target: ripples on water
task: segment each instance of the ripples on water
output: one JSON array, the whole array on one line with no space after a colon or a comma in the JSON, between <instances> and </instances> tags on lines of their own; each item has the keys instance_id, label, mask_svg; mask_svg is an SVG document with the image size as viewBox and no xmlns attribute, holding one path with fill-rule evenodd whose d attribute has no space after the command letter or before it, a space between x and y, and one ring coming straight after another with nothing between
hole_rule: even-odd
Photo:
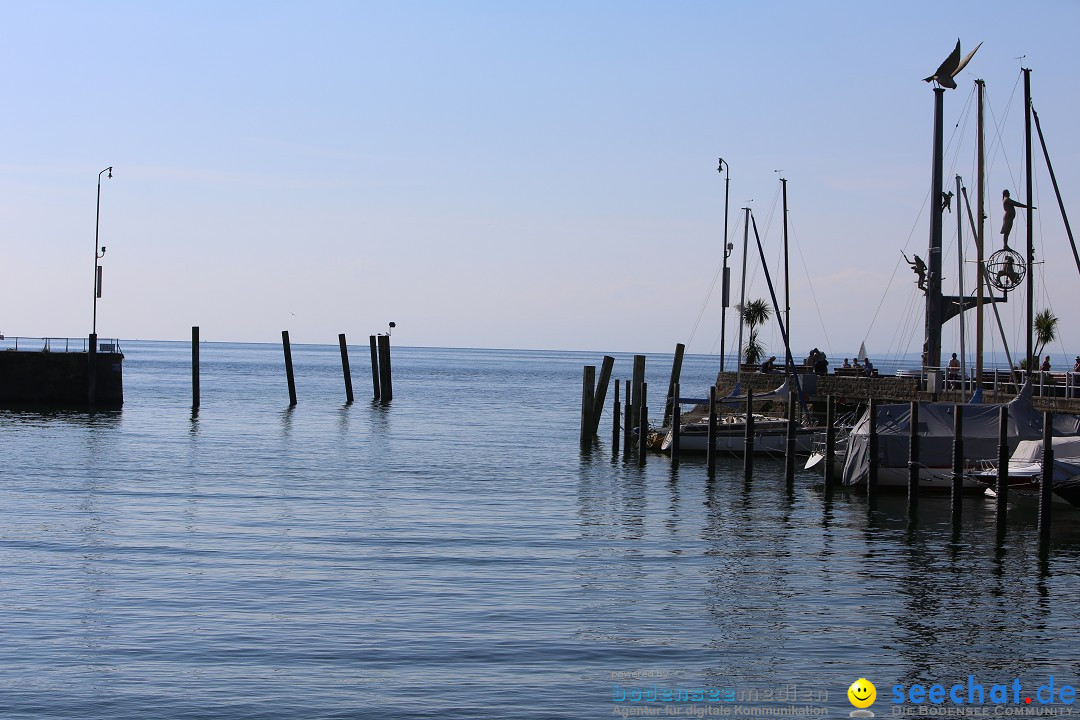
<instances>
[{"instance_id":1,"label":"ripples on water","mask_svg":"<svg viewBox=\"0 0 1080 720\"><path fill-rule=\"evenodd\" d=\"M743 483L740 460L721 463L716 481L707 484L702 462L689 460L674 473L666 457L652 456L644 468L611 459L608 429L593 452L578 452L581 365L600 362L599 354L396 348L394 402L387 408L363 400L345 407L336 347L293 346L300 404L289 410L279 346L204 344L201 412L191 416L188 346L178 343L128 343L125 405L122 413L0 413L5 458L0 475L0 685L4 718L580 718L612 715L613 672L666 672L661 686L827 690L832 714L847 714L846 687L861 675L878 684L878 715L888 714L889 688L896 683L1006 682L1078 684L1078 514L1057 515L1050 562L1041 566L1035 552L1035 510L1015 506L1003 548L995 548L992 506L979 499L965 504L963 534L951 537L947 501L923 499L918 528L908 529L903 498L885 498L872 516L858 494L825 501L812 475L799 474L791 494L784 489L781 462L760 460L752 483ZM671 356L650 358L651 406L660 408ZM690 357L683 385L706 387L715 370L711 358ZM365 397L367 348L352 349L357 397ZM625 376L630 358L619 355L615 375Z\"/></svg>"}]
</instances>

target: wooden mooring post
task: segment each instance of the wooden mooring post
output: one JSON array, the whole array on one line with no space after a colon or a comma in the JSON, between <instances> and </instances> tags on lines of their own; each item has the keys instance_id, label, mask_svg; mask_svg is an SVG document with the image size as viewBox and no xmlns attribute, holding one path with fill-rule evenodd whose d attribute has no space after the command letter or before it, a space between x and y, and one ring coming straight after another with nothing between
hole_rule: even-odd
<instances>
[{"instance_id":1,"label":"wooden mooring post","mask_svg":"<svg viewBox=\"0 0 1080 720\"><path fill-rule=\"evenodd\" d=\"M788 398L785 456L785 479L788 490L792 489L794 481L796 458L796 433L797 429L795 416L797 405L797 399L795 393L789 393Z\"/></svg>"},{"instance_id":2,"label":"wooden mooring post","mask_svg":"<svg viewBox=\"0 0 1080 720\"><path fill-rule=\"evenodd\" d=\"M282 340L286 372L290 402L290 406L295 406L297 403L297 399L290 342L288 330L282 330Z\"/></svg>"},{"instance_id":3,"label":"wooden mooring post","mask_svg":"<svg viewBox=\"0 0 1080 720\"><path fill-rule=\"evenodd\" d=\"M593 435L597 435L599 430L599 425L602 417L603 407L606 397L608 385L609 385L615 358L611 356L604 356L602 362L600 370L599 377L593 396L592 421L591 430Z\"/></svg>"},{"instance_id":4,"label":"wooden mooring post","mask_svg":"<svg viewBox=\"0 0 1080 720\"><path fill-rule=\"evenodd\" d=\"M998 445L998 465L996 483L996 493L995 504L997 531L999 539L1003 537L1006 526L1008 487L1008 465L1009 457L1008 434L1009 413L1007 405L1002 405L999 410Z\"/></svg>"},{"instance_id":5,"label":"wooden mooring post","mask_svg":"<svg viewBox=\"0 0 1080 720\"><path fill-rule=\"evenodd\" d=\"M645 381L645 375L646 355L633 355L632 383L632 399L628 394L628 398L632 405L632 414L633 422L637 422L640 416L640 409L643 404L641 392L642 385Z\"/></svg>"},{"instance_id":6,"label":"wooden mooring post","mask_svg":"<svg viewBox=\"0 0 1080 720\"><path fill-rule=\"evenodd\" d=\"M372 334L369 338L373 388L373 399L379 400L381 396L379 362L378 356L377 337Z\"/></svg>"},{"instance_id":7,"label":"wooden mooring post","mask_svg":"<svg viewBox=\"0 0 1080 720\"><path fill-rule=\"evenodd\" d=\"M617 378L614 382L613 404L612 443L612 454L613 458L618 456L620 443L620 425L622 413L620 399L620 388L619 381Z\"/></svg>"},{"instance_id":8,"label":"wooden mooring post","mask_svg":"<svg viewBox=\"0 0 1080 720\"><path fill-rule=\"evenodd\" d=\"M1040 486L1038 518L1038 552L1040 559L1046 559L1049 553L1051 512L1054 462L1053 457L1052 431L1053 413L1049 411L1043 411L1043 471Z\"/></svg>"},{"instance_id":9,"label":"wooden mooring post","mask_svg":"<svg viewBox=\"0 0 1080 720\"><path fill-rule=\"evenodd\" d=\"M191 330L192 386L192 410L197 411L200 405L200 328L197 326L192 326Z\"/></svg>"},{"instance_id":10,"label":"wooden mooring post","mask_svg":"<svg viewBox=\"0 0 1080 720\"><path fill-rule=\"evenodd\" d=\"M632 431L633 423L633 406L630 400L631 396L631 380L625 381L625 399L623 425L623 457L624 461L631 459L633 445L633 435Z\"/></svg>"},{"instance_id":11,"label":"wooden mooring post","mask_svg":"<svg viewBox=\"0 0 1080 720\"><path fill-rule=\"evenodd\" d=\"M594 436L593 426L593 411L595 372L595 366L586 365L583 370L580 434L580 442L583 446L589 444Z\"/></svg>"},{"instance_id":12,"label":"wooden mooring post","mask_svg":"<svg viewBox=\"0 0 1080 720\"><path fill-rule=\"evenodd\" d=\"M354 403L354 397L351 374L346 338L346 334L342 333L338 337L346 394L346 400L348 404Z\"/></svg>"},{"instance_id":13,"label":"wooden mooring post","mask_svg":"<svg viewBox=\"0 0 1080 720\"><path fill-rule=\"evenodd\" d=\"M877 492L879 457L879 443L877 429L878 402L876 398L871 397L869 401L868 415L869 419L868 448L868 463L867 494L868 506L870 510L875 510L877 503Z\"/></svg>"},{"instance_id":14,"label":"wooden mooring post","mask_svg":"<svg viewBox=\"0 0 1080 720\"><path fill-rule=\"evenodd\" d=\"M672 441L670 447L672 465L677 467L680 460L681 426L681 414L679 405L680 399L680 383L676 382L672 388L671 403L672 411L670 421L670 429Z\"/></svg>"},{"instance_id":15,"label":"wooden mooring post","mask_svg":"<svg viewBox=\"0 0 1080 720\"><path fill-rule=\"evenodd\" d=\"M754 435L753 410L753 390L748 387L746 395L746 408L744 442L744 479L747 483L752 479L753 471Z\"/></svg>"},{"instance_id":16,"label":"wooden mooring post","mask_svg":"<svg viewBox=\"0 0 1080 720\"><path fill-rule=\"evenodd\" d=\"M665 404L665 409L662 427L668 427L674 412L674 408L673 403L675 388L680 382L681 378L681 370L685 348L684 344L678 343L675 350L673 362Z\"/></svg>"},{"instance_id":17,"label":"wooden mooring post","mask_svg":"<svg viewBox=\"0 0 1080 720\"><path fill-rule=\"evenodd\" d=\"M951 514L951 522L954 530L959 530L962 516L964 467L963 404L954 404L954 433L952 467L950 508Z\"/></svg>"},{"instance_id":18,"label":"wooden mooring post","mask_svg":"<svg viewBox=\"0 0 1080 720\"><path fill-rule=\"evenodd\" d=\"M640 408L638 414L638 427L637 431L638 447L638 460L640 466L645 464L648 447L648 418L647 395L647 383L642 382L640 388Z\"/></svg>"},{"instance_id":19,"label":"wooden mooring post","mask_svg":"<svg viewBox=\"0 0 1080 720\"><path fill-rule=\"evenodd\" d=\"M920 449L919 416L919 401L911 401L909 413L909 451L907 497L907 513L909 521L913 521L917 517L920 474L921 474Z\"/></svg>"},{"instance_id":20,"label":"wooden mooring post","mask_svg":"<svg viewBox=\"0 0 1080 720\"><path fill-rule=\"evenodd\" d=\"M393 397L392 378L390 335L378 335L379 370L381 402L386 403L391 401Z\"/></svg>"},{"instance_id":21,"label":"wooden mooring post","mask_svg":"<svg viewBox=\"0 0 1080 720\"><path fill-rule=\"evenodd\" d=\"M833 467L835 463L835 455L836 433L835 423L836 419L836 398L832 395L827 396L826 413L826 437L824 479L825 491L830 493L833 488L834 476Z\"/></svg>"},{"instance_id":22,"label":"wooden mooring post","mask_svg":"<svg viewBox=\"0 0 1080 720\"><path fill-rule=\"evenodd\" d=\"M716 385L710 386L709 401L709 413L707 443L707 472L710 479L715 475L717 449L716 451L717 429L717 414Z\"/></svg>"}]
</instances>

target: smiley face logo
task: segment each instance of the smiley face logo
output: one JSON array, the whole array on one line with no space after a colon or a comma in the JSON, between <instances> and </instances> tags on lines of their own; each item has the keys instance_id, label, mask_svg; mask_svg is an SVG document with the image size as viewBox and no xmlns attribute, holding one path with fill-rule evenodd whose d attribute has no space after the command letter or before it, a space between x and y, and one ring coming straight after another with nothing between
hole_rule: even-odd
<instances>
[{"instance_id":1,"label":"smiley face logo","mask_svg":"<svg viewBox=\"0 0 1080 720\"><path fill-rule=\"evenodd\" d=\"M876 699L876 688L872 683L864 678L860 678L849 687L847 695L851 704L857 708L863 709L868 707L874 703Z\"/></svg>"}]
</instances>

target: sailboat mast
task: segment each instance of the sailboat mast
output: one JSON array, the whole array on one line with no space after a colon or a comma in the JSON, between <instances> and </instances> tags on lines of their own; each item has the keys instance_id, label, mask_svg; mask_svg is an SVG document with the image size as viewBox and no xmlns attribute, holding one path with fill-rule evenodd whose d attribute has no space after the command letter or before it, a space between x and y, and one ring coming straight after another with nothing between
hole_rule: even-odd
<instances>
[{"instance_id":1,"label":"sailboat mast","mask_svg":"<svg viewBox=\"0 0 1080 720\"><path fill-rule=\"evenodd\" d=\"M983 314L985 261L984 230L985 222L985 156L984 133L984 98L985 82L979 78L976 82L977 92L977 206L978 219L975 238L977 255L976 348L976 389L982 388L984 341L984 318Z\"/></svg>"},{"instance_id":2,"label":"sailboat mast","mask_svg":"<svg viewBox=\"0 0 1080 720\"><path fill-rule=\"evenodd\" d=\"M791 328L790 319L790 295L789 272L788 218L787 180L781 177L783 201L783 233L784 255L784 277L785 299L785 311L784 313L785 323L789 333Z\"/></svg>"},{"instance_id":3,"label":"sailboat mast","mask_svg":"<svg viewBox=\"0 0 1080 720\"><path fill-rule=\"evenodd\" d=\"M965 342L965 302L964 277L963 228L962 215L958 206L956 214L957 228L958 286L958 299L960 303L959 320L959 330L961 385L962 392L966 395L966 382L967 374ZM955 196L958 201L964 194L960 175L956 175L955 179L957 188Z\"/></svg>"},{"instance_id":4,"label":"sailboat mast","mask_svg":"<svg viewBox=\"0 0 1080 720\"><path fill-rule=\"evenodd\" d=\"M1026 213L1027 259L1027 345L1026 350L1028 375L1038 369L1039 365L1034 355L1034 274L1033 223L1033 214L1030 210ZM1033 203L1032 156L1030 70L1024 67L1025 145L1026 173L1026 201L1030 207Z\"/></svg>"},{"instance_id":5,"label":"sailboat mast","mask_svg":"<svg viewBox=\"0 0 1080 720\"><path fill-rule=\"evenodd\" d=\"M742 261L742 269L740 295L740 302L738 308L738 318L739 322L738 343L736 388L739 388L741 376L743 340L743 316L745 309L745 285L747 265L747 257L750 221L750 207L743 208L745 212L744 233L744 245Z\"/></svg>"},{"instance_id":6,"label":"sailboat mast","mask_svg":"<svg viewBox=\"0 0 1080 720\"><path fill-rule=\"evenodd\" d=\"M720 157L718 171L725 168L727 172L725 181L724 222L723 251L722 286L722 308L720 362L720 371L724 373L725 363L726 312L730 304L730 275L728 264L731 248L728 237L728 216L730 181L730 166Z\"/></svg>"}]
</instances>

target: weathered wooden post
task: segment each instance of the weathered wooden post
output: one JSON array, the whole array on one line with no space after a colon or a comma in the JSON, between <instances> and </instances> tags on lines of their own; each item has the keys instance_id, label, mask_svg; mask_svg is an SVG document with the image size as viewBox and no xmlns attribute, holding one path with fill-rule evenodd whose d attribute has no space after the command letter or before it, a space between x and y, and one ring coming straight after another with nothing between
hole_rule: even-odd
<instances>
[{"instance_id":1,"label":"weathered wooden post","mask_svg":"<svg viewBox=\"0 0 1080 720\"><path fill-rule=\"evenodd\" d=\"M642 382L640 388L640 407L638 419L639 424L637 433L638 439L638 457L639 465L645 465L648 441L647 437L648 429L647 384L648 383Z\"/></svg>"},{"instance_id":2,"label":"weathered wooden post","mask_svg":"<svg viewBox=\"0 0 1080 720\"><path fill-rule=\"evenodd\" d=\"M959 529L962 516L962 509L964 470L963 405L958 403L954 407L954 433L951 486L951 521L954 529Z\"/></svg>"},{"instance_id":3,"label":"weathered wooden post","mask_svg":"<svg viewBox=\"0 0 1080 720\"><path fill-rule=\"evenodd\" d=\"M795 470L796 432L796 422L795 418L796 408L796 396L792 391L788 396L787 421L785 455L785 480L789 490L793 487Z\"/></svg>"},{"instance_id":4,"label":"weathered wooden post","mask_svg":"<svg viewBox=\"0 0 1080 720\"><path fill-rule=\"evenodd\" d=\"M617 378L614 383L612 437L612 456L617 457L619 453L620 437L620 424L622 412L621 410L619 381Z\"/></svg>"},{"instance_id":5,"label":"weathered wooden post","mask_svg":"<svg viewBox=\"0 0 1080 720\"><path fill-rule=\"evenodd\" d=\"M1008 482L1009 458L1008 433L1009 414L1007 405L1002 405L999 410L998 461L996 489L996 515L998 536L1004 534L1007 512Z\"/></svg>"},{"instance_id":6,"label":"weathered wooden post","mask_svg":"<svg viewBox=\"0 0 1080 720\"><path fill-rule=\"evenodd\" d=\"M377 338L375 335L369 336L373 389L373 399L377 400L380 399L380 375L378 353Z\"/></svg>"},{"instance_id":7,"label":"weathered wooden post","mask_svg":"<svg viewBox=\"0 0 1080 720\"><path fill-rule=\"evenodd\" d=\"M381 334L377 337L378 347L381 402L386 403L391 401L393 396L390 342L390 336L385 334Z\"/></svg>"},{"instance_id":8,"label":"weathered wooden post","mask_svg":"<svg viewBox=\"0 0 1080 720\"><path fill-rule=\"evenodd\" d=\"M877 413L878 400L872 396L869 401L868 415L869 419L868 454L867 498L870 509L876 509L877 497L878 468L879 464L878 450Z\"/></svg>"},{"instance_id":9,"label":"weathered wooden post","mask_svg":"<svg viewBox=\"0 0 1080 720\"><path fill-rule=\"evenodd\" d=\"M198 410L200 403L200 349L199 342L200 330L198 326L192 326L192 345L191 349L192 357L192 406L193 410Z\"/></svg>"},{"instance_id":10,"label":"weathered wooden post","mask_svg":"<svg viewBox=\"0 0 1080 720\"><path fill-rule=\"evenodd\" d=\"M685 349L685 345L681 343L677 343L674 356L667 394L665 402L665 411L663 423L664 428L668 426L674 411L672 403L674 395L675 386L680 383L681 375L681 369Z\"/></svg>"},{"instance_id":11,"label":"weathered wooden post","mask_svg":"<svg viewBox=\"0 0 1080 720\"><path fill-rule=\"evenodd\" d=\"M671 399L672 404L671 423L671 434L672 440L670 448L672 465L677 466L680 460L681 424L681 416L679 404L680 400L680 383L677 382L673 384Z\"/></svg>"},{"instance_id":12,"label":"weathered wooden post","mask_svg":"<svg viewBox=\"0 0 1080 720\"><path fill-rule=\"evenodd\" d=\"M916 399L910 403L909 426L909 453L907 495L907 511L909 520L914 520L917 516L920 474L921 472L920 461L919 403Z\"/></svg>"},{"instance_id":13,"label":"weathered wooden post","mask_svg":"<svg viewBox=\"0 0 1080 720\"><path fill-rule=\"evenodd\" d=\"M338 336L346 393L347 403L354 403L354 396L351 376L351 372L347 348L346 335L343 333Z\"/></svg>"},{"instance_id":14,"label":"weathered wooden post","mask_svg":"<svg viewBox=\"0 0 1080 720\"><path fill-rule=\"evenodd\" d=\"M594 436L598 434L599 426L602 416L603 407L615 359L610 356L604 356L602 362L599 378L594 395L593 407L591 416L593 424L591 429Z\"/></svg>"},{"instance_id":15,"label":"weathered wooden post","mask_svg":"<svg viewBox=\"0 0 1080 720\"><path fill-rule=\"evenodd\" d=\"M633 406L630 400L631 396L631 380L625 381L625 400L623 424L623 457L624 461L631 459L633 447Z\"/></svg>"},{"instance_id":16,"label":"weathered wooden post","mask_svg":"<svg viewBox=\"0 0 1080 720\"><path fill-rule=\"evenodd\" d=\"M836 400L834 395L827 396L826 415L826 436L824 481L826 491L831 491L834 480L833 467L835 463L835 455L836 433L835 425L836 415Z\"/></svg>"},{"instance_id":17,"label":"weathered wooden post","mask_svg":"<svg viewBox=\"0 0 1080 720\"><path fill-rule=\"evenodd\" d=\"M593 436L593 423L592 419L594 394L595 366L584 366L583 375L580 431L580 443L584 445L589 444Z\"/></svg>"},{"instance_id":18,"label":"weathered wooden post","mask_svg":"<svg viewBox=\"0 0 1080 720\"><path fill-rule=\"evenodd\" d=\"M744 447L744 480L748 482L752 479L753 469L754 433L753 413L752 409L753 403L753 390L748 387L746 395L746 402L747 406L745 420Z\"/></svg>"},{"instance_id":19,"label":"weathered wooden post","mask_svg":"<svg viewBox=\"0 0 1080 720\"><path fill-rule=\"evenodd\" d=\"M643 403L641 395L641 389L642 385L645 381L645 372L646 356L642 355L634 355L633 359L632 382L632 417L635 423L640 419L640 410Z\"/></svg>"},{"instance_id":20,"label":"weathered wooden post","mask_svg":"<svg viewBox=\"0 0 1080 720\"><path fill-rule=\"evenodd\" d=\"M287 380L290 399L290 406L296 406L297 400L290 343L289 332L286 330L282 332L282 339Z\"/></svg>"},{"instance_id":21,"label":"weathered wooden post","mask_svg":"<svg viewBox=\"0 0 1080 720\"><path fill-rule=\"evenodd\" d=\"M717 414L716 385L710 386L709 405L709 414L707 444L707 473L710 478L714 476L715 472L717 449L716 451L717 431Z\"/></svg>"},{"instance_id":22,"label":"weathered wooden post","mask_svg":"<svg viewBox=\"0 0 1080 720\"><path fill-rule=\"evenodd\" d=\"M1038 551L1040 559L1044 559L1048 556L1050 540L1050 530L1054 461L1053 456L1052 429L1053 413L1049 411L1043 411L1043 471L1040 486L1038 521Z\"/></svg>"}]
</instances>

